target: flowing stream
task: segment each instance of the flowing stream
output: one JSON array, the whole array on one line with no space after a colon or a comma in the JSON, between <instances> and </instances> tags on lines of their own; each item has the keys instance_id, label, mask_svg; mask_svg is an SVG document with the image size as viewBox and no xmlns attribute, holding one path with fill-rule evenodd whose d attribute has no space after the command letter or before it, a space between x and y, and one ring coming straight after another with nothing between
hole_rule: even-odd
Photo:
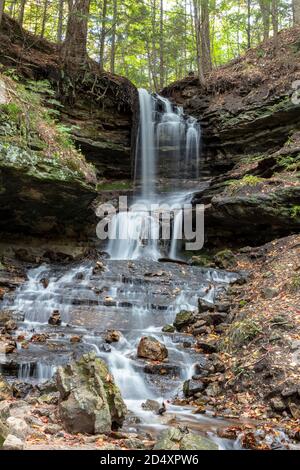
<instances>
[{"instance_id":1,"label":"flowing stream","mask_svg":"<svg viewBox=\"0 0 300 470\"><path fill-rule=\"evenodd\" d=\"M180 257L181 241L178 237L182 230L182 205L192 200L192 192L186 190L162 192L157 187L160 172L173 181L175 172L179 183L181 177L197 178L199 173L201 133L200 127L195 119L184 115L182 109L172 105L167 99L139 90L141 113L136 171L138 194L132 205L143 204L143 209L118 213L111 224L119 236L108 243L107 250L111 259L103 260L104 268L100 272L93 270L93 262L78 263L68 267L57 265L43 265L28 271L28 281L11 296L6 296L1 306L23 313L25 318L16 333L29 340L33 333L44 333L48 335L47 343L31 343L28 349L18 350L15 359L16 366L15 376L23 381L40 382L52 377L57 367L86 352L93 350L107 362L131 413L139 417L141 427L157 431L167 424L162 418L144 410L141 405L147 398L156 399L161 403L182 394L182 382L193 375L196 364L203 364L204 358L193 350L187 336L179 333L162 333L162 327L174 321L177 312L183 309L196 311L199 297L212 301L232 282L237 279L238 275L211 269L197 268L176 263L158 263L158 259L165 254L174 260ZM190 410L168 404L166 415L199 431L212 433L220 448L230 448L235 444L215 438L215 430L225 423L207 416L193 415ZM141 337L151 335L166 345L169 353L168 361L162 366L145 362L136 357L137 346ZM163 244L159 239L159 223L150 211L151 203L164 202L174 209L178 209L173 218L171 240ZM121 338L119 342L108 345L104 339L108 329L115 329L121 332ZM47 322L53 310L59 310L62 320L61 326L51 327ZM1 358L2 370L7 374L13 375L5 359ZM82 339L76 344L71 340L75 335ZM128 239L128 233L136 235Z\"/></svg>"}]
</instances>

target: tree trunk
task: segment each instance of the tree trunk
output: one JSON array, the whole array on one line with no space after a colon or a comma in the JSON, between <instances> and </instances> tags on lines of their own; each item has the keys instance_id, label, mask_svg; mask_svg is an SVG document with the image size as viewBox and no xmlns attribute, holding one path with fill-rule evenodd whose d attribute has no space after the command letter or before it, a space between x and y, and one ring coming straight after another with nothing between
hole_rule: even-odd
<instances>
[{"instance_id":1,"label":"tree trunk","mask_svg":"<svg viewBox=\"0 0 300 470\"><path fill-rule=\"evenodd\" d=\"M251 0L247 0L247 46L249 50L251 47Z\"/></svg>"},{"instance_id":2,"label":"tree trunk","mask_svg":"<svg viewBox=\"0 0 300 470\"><path fill-rule=\"evenodd\" d=\"M107 5L107 0L103 0L102 16L101 27L100 44L100 48L99 59L101 70L104 70L104 59L105 49L106 29L106 25Z\"/></svg>"},{"instance_id":3,"label":"tree trunk","mask_svg":"<svg viewBox=\"0 0 300 470\"><path fill-rule=\"evenodd\" d=\"M164 6L163 0L161 0L160 3L160 88L163 89L164 85L164 36L163 38L164 30L164 23L163 25L164 19L164 14L163 10Z\"/></svg>"},{"instance_id":4,"label":"tree trunk","mask_svg":"<svg viewBox=\"0 0 300 470\"><path fill-rule=\"evenodd\" d=\"M151 72L155 91L158 92L159 90L159 85L157 77L157 59L156 40L156 36L157 32L156 27L156 19L157 7L156 0L152 0L151 10L152 20L152 41L151 62Z\"/></svg>"},{"instance_id":5,"label":"tree trunk","mask_svg":"<svg viewBox=\"0 0 300 470\"><path fill-rule=\"evenodd\" d=\"M259 3L262 16L263 26L263 40L265 41L269 39L270 29L270 19L271 9L270 0L259 0Z\"/></svg>"},{"instance_id":6,"label":"tree trunk","mask_svg":"<svg viewBox=\"0 0 300 470\"><path fill-rule=\"evenodd\" d=\"M2 22L2 18L5 4L5 0L0 0L0 26Z\"/></svg>"},{"instance_id":7,"label":"tree trunk","mask_svg":"<svg viewBox=\"0 0 300 470\"><path fill-rule=\"evenodd\" d=\"M201 0L201 28L200 32L201 44L201 55L202 69L204 74L209 73L212 69L211 51L210 36L209 12L209 4L208 0Z\"/></svg>"},{"instance_id":8,"label":"tree trunk","mask_svg":"<svg viewBox=\"0 0 300 470\"><path fill-rule=\"evenodd\" d=\"M111 73L115 73L115 65L116 45L116 29L118 18L118 0L114 0L113 9L113 21L112 30L111 49L110 68Z\"/></svg>"},{"instance_id":9,"label":"tree trunk","mask_svg":"<svg viewBox=\"0 0 300 470\"><path fill-rule=\"evenodd\" d=\"M23 25L25 9L26 0L21 0L20 8L19 12L18 21L22 27L22 25Z\"/></svg>"},{"instance_id":10,"label":"tree trunk","mask_svg":"<svg viewBox=\"0 0 300 470\"><path fill-rule=\"evenodd\" d=\"M198 76L200 84L203 85L205 84L205 80L202 66L201 53L201 34L200 15L200 9L199 0L193 0L194 9L195 31L196 40L197 60Z\"/></svg>"},{"instance_id":11,"label":"tree trunk","mask_svg":"<svg viewBox=\"0 0 300 470\"><path fill-rule=\"evenodd\" d=\"M89 14L90 0L68 0L69 12L65 40L62 49L62 53L64 61L70 63L74 61L78 63L86 61L87 55L87 48L86 50L87 42L88 22Z\"/></svg>"},{"instance_id":12,"label":"tree trunk","mask_svg":"<svg viewBox=\"0 0 300 470\"><path fill-rule=\"evenodd\" d=\"M40 36L43 38L45 33L45 29L47 20L47 16L48 4L49 0L45 0L43 13L42 24L41 32Z\"/></svg>"},{"instance_id":13,"label":"tree trunk","mask_svg":"<svg viewBox=\"0 0 300 470\"><path fill-rule=\"evenodd\" d=\"M300 0L293 0L293 11L294 23L295 25L299 25L300 23Z\"/></svg>"},{"instance_id":14,"label":"tree trunk","mask_svg":"<svg viewBox=\"0 0 300 470\"><path fill-rule=\"evenodd\" d=\"M272 17L273 34L274 42L274 48L277 49L278 45L278 31L279 27L278 10L278 0L272 0L272 11L271 9Z\"/></svg>"},{"instance_id":15,"label":"tree trunk","mask_svg":"<svg viewBox=\"0 0 300 470\"><path fill-rule=\"evenodd\" d=\"M57 36L57 41L58 43L62 43L63 37L63 25L64 7L64 0L59 0L59 6L58 17Z\"/></svg>"}]
</instances>

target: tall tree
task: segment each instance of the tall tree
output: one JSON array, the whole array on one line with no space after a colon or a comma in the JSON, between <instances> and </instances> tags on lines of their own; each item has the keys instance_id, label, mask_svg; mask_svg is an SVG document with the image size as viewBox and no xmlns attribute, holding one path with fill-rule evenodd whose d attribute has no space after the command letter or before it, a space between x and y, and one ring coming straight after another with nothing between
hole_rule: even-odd
<instances>
[{"instance_id":1,"label":"tall tree","mask_svg":"<svg viewBox=\"0 0 300 470\"><path fill-rule=\"evenodd\" d=\"M5 0L0 0L0 26L2 22L2 18L5 4Z\"/></svg>"},{"instance_id":2,"label":"tall tree","mask_svg":"<svg viewBox=\"0 0 300 470\"><path fill-rule=\"evenodd\" d=\"M114 0L113 7L113 20L111 38L111 50L110 65L110 69L111 73L115 73L115 66L116 46L116 30L118 18L118 0Z\"/></svg>"},{"instance_id":3,"label":"tall tree","mask_svg":"<svg viewBox=\"0 0 300 470\"><path fill-rule=\"evenodd\" d=\"M259 0L259 4L262 16L263 28L263 39L264 41L268 40L270 32L270 25L271 5L270 0Z\"/></svg>"},{"instance_id":4,"label":"tall tree","mask_svg":"<svg viewBox=\"0 0 300 470\"><path fill-rule=\"evenodd\" d=\"M279 13L278 8L279 10L278 0L272 0L271 12L272 18L273 33L274 43L274 48L277 48L278 44L278 34L279 24L279 20L278 15L279 17Z\"/></svg>"},{"instance_id":5,"label":"tall tree","mask_svg":"<svg viewBox=\"0 0 300 470\"><path fill-rule=\"evenodd\" d=\"M104 65L105 47L106 32L107 12L107 0L103 0L102 11L101 31L100 36L100 49L99 58L100 66L102 70L104 69Z\"/></svg>"},{"instance_id":6,"label":"tall tree","mask_svg":"<svg viewBox=\"0 0 300 470\"><path fill-rule=\"evenodd\" d=\"M64 0L59 0L58 20L57 33L57 42L60 43L62 42L63 38L63 27L64 9Z\"/></svg>"},{"instance_id":7,"label":"tall tree","mask_svg":"<svg viewBox=\"0 0 300 470\"><path fill-rule=\"evenodd\" d=\"M42 20L41 34L41 37L44 37L46 24L47 20L47 17L49 0L44 0L44 6Z\"/></svg>"},{"instance_id":8,"label":"tall tree","mask_svg":"<svg viewBox=\"0 0 300 470\"><path fill-rule=\"evenodd\" d=\"M300 0L293 0L293 10L294 24L300 24Z\"/></svg>"},{"instance_id":9,"label":"tall tree","mask_svg":"<svg viewBox=\"0 0 300 470\"><path fill-rule=\"evenodd\" d=\"M248 49L251 48L251 0L247 0L247 47Z\"/></svg>"},{"instance_id":10,"label":"tall tree","mask_svg":"<svg viewBox=\"0 0 300 470\"><path fill-rule=\"evenodd\" d=\"M210 23L209 4L209 0L201 0L201 22L200 35L201 39L202 67L204 74L210 72L212 68L211 52L210 33Z\"/></svg>"},{"instance_id":11,"label":"tall tree","mask_svg":"<svg viewBox=\"0 0 300 470\"><path fill-rule=\"evenodd\" d=\"M21 26L23 25L24 17L25 10L26 0L21 0L19 12L18 20Z\"/></svg>"},{"instance_id":12,"label":"tall tree","mask_svg":"<svg viewBox=\"0 0 300 470\"><path fill-rule=\"evenodd\" d=\"M85 61L87 54L87 44L88 22L89 16L90 0L68 0L68 4L69 10L65 41L62 48L62 52L64 60L71 63L72 61L79 62Z\"/></svg>"},{"instance_id":13,"label":"tall tree","mask_svg":"<svg viewBox=\"0 0 300 470\"><path fill-rule=\"evenodd\" d=\"M160 3L160 42L160 88L162 89L164 86L164 73L165 75L164 68L164 4L163 0L161 0Z\"/></svg>"},{"instance_id":14,"label":"tall tree","mask_svg":"<svg viewBox=\"0 0 300 470\"><path fill-rule=\"evenodd\" d=\"M201 46L201 33L200 12L200 4L199 0L193 0L194 10L195 32L196 41L197 61L198 76L200 84L204 85L205 84L205 80L204 73L202 65Z\"/></svg>"}]
</instances>

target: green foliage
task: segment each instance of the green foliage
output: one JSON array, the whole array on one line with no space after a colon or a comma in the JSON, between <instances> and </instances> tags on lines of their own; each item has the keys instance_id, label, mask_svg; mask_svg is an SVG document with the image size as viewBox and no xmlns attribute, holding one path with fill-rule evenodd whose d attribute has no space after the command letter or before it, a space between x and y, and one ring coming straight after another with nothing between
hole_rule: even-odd
<instances>
[{"instance_id":1,"label":"green foliage","mask_svg":"<svg viewBox=\"0 0 300 470\"><path fill-rule=\"evenodd\" d=\"M263 332L260 324L256 320L249 318L240 321L236 321L230 325L227 335L222 344L221 349L228 351L244 346L257 337Z\"/></svg>"},{"instance_id":2,"label":"green foliage","mask_svg":"<svg viewBox=\"0 0 300 470\"><path fill-rule=\"evenodd\" d=\"M1 105L0 106L0 111L1 111L6 114L9 120L16 122L18 121L20 116L22 112L22 108L17 103L13 102L5 104Z\"/></svg>"},{"instance_id":3,"label":"green foliage","mask_svg":"<svg viewBox=\"0 0 300 470\"><path fill-rule=\"evenodd\" d=\"M298 273L297 273L293 275L290 286L290 290L293 292L297 292L300 291L300 274Z\"/></svg>"},{"instance_id":4,"label":"green foliage","mask_svg":"<svg viewBox=\"0 0 300 470\"><path fill-rule=\"evenodd\" d=\"M300 205L295 205L291 208L290 212L291 216L291 218L296 219L300 217Z\"/></svg>"},{"instance_id":5,"label":"green foliage","mask_svg":"<svg viewBox=\"0 0 300 470\"><path fill-rule=\"evenodd\" d=\"M132 182L128 181L114 181L110 182L105 182L97 184L97 191L107 191L109 190L114 191L132 189Z\"/></svg>"},{"instance_id":6,"label":"green foliage","mask_svg":"<svg viewBox=\"0 0 300 470\"><path fill-rule=\"evenodd\" d=\"M263 182L264 182L264 179L260 177L252 175L245 175L244 177L239 180L230 180L226 183L230 190L230 192L235 192L242 188L247 187L254 187Z\"/></svg>"}]
</instances>

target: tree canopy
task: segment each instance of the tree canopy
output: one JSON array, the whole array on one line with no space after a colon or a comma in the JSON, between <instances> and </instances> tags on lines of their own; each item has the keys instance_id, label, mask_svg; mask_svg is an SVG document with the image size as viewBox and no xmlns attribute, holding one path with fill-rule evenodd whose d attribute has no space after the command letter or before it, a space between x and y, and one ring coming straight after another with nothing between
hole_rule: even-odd
<instances>
[{"instance_id":1,"label":"tree canopy","mask_svg":"<svg viewBox=\"0 0 300 470\"><path fill-rule=\"evenodd\" d=\"M300 22L300 0L137 0L29 0L0 0L0 19L3 3L5 12L16 19L27 29L54 42L62 43L65 39L68 29L77 28L77 35L75 41L82 52L86 49L90 57L99 62L101 68L127 77L138 86L158 90L167 84L191 73L199 73L200 81L214 67L240 56L247 48L255 46L272 35L276 36L279 30ZM82 43L85 32L85 22L87 26L86 45ZM77 15L77 26L70 23L70 17L74 19ZM74 7L77 11L74 16Z\"/></svg>"}]
</instances>

